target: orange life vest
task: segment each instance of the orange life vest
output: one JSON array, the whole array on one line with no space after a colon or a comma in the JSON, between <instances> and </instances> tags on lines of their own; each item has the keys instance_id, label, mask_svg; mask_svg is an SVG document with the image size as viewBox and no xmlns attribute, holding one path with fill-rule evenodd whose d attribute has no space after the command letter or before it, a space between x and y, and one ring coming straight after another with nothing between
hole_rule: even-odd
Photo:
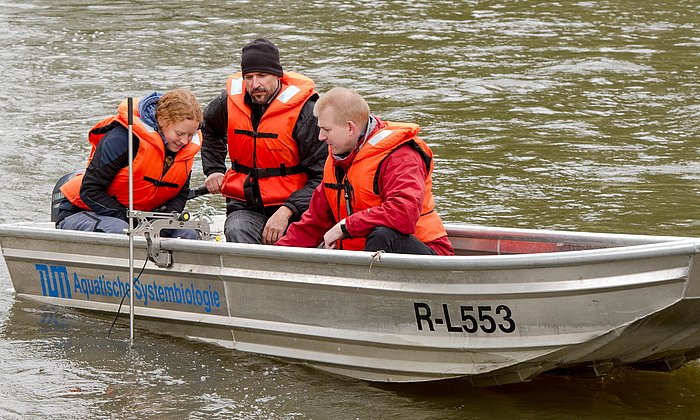
<instances>
[{"instance_id":1,"label":"orange life vest","mask_svg":"<svg viewBox=\"0 0 700 420\"><path fill-rule=\"evenodd\" d=\"M165 145L159 133L142 121L138 112L138 100L134 100L134 116L132 128L133 133L139 140L139 147L132 164L133 178L133 205L135 210L152 211L177 195L180 191L190 175L195 157L201 146L201 132L197 132L191 142L178 151L172 164L163 176ZM128 128L127 100L118 105L118 115L101 120L89 130L88 139L92 146L88 162L88 167L93 157L97 145L104 135L117 124ZM107 189L107 193L125 206L129 205L128 176L128 166L119 171ZM63 185L60 190L71 203L86 210L90 209L80 197L80 190L84 174L80 173Z\"/></svg>"},{"instance_id":2,"label":"orange life vest","mask_svg":"<svg viewBox=\"0 0 700 420\"><path fill-rule=\"evenodd\" d=\"M432 191L433 154L427 144L417 137L419 126L414 124L386 122L386 126L371 136L358 152L347 172L339 179L336 173L332 155L327 158L324 169L324 190L336 221L340 221L352 213L378 206L382 203L379 193L378 178L382 163L387 156L403 145L409 144L420 153L428 170L425 186L425 192L420 216L417 222L415 236L424 243L428 243L447 234L440 218L436 211ZM349 250L364 250L366 238L346 238L341 241L339 248Z\"/></svg>"},{"instance_id":3,"label":"orange life vest","mask_svg":"<svg viewBox=\"0 0 700 420\"><path fill-rule=\"evenodd\" d=\"M221 190L223 195L241 201L254 202L258 187L263 206L282 205L290 195L304 186L307 180L307 176L300 164L299 152L297 143L291 136L302 108L309 98L316 93L313 80L295 72L284 72L279 93L263 114L256 131L252 127L250 107L243 101L246 93L244 79L240 72L227 79L228 105L228 147L232 168L226 172Z\"/></svg>"}]
</instances>

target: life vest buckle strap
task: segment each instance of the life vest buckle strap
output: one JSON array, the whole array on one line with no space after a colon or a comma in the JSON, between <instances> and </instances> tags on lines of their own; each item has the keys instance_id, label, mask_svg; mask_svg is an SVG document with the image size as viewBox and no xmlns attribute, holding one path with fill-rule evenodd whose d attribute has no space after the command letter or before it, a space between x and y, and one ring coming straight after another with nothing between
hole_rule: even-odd
<instances>
[{"instance_id":1,"label":"life vest buckle strap","mask_svg":"<svg viewBox=\"0 0 700 420\"><path fill-rule=\"evenodd\" d=\"M149 177L145 176L144 179L145 181L153 183L155 186L160 187L165 187L180 188L180 185L173 183L162 181Z\"/></svg>"},{"instance_id":2,"label":"life vest buckle strap","mask_svg":"<svg viewBox=\"0 0 700 420\"><path fill-rule=\"evenodd\" d=\"M276 133L257 132L257 131L238 129L234 129L234 133L237 134L245 135L254 138L278 138L278 134Z\"/></svg>"},{"instance_id":3,"label":"life vest buckle strap","mask_svg":"<svg viewBox=\"0 0 700 420\"><path fill-rule=\"evenodd\" d=\"M324 183L324 187L327 188L334 190L343 190L344 188L344 184L338 183Z\"/></svg>"},{"instance_id":4,"label":"life vest buckle strap","mask_svg":"<svg viewBox=\"0 0 700 420\"><path fill-rule=\"evenodd\" d=\"M351 202L354 200L354 191L352 185L348 182L342 182L340 183L323 183L324 187L329 189L338 191L338 206L340 206L340 202L341 198L340 191L343 191L343 197L345 202L347 215L352 215L353 211Z\"/></svg>"},{"instance_id":5,"label":"life vest buckle strap","mask_svg":"<svg viewBox=\"0 0 700 420\"><path fill-rule=\"evenodd\" d=\"M298 174L304 172L304 168L300 165L288 168L282 163L279 167L267 168L252 168L241 164L234 160L233 169L237 172L245 174L254 179L266 178L278 176L284 176Z\"/></svg>"}]
</instances>

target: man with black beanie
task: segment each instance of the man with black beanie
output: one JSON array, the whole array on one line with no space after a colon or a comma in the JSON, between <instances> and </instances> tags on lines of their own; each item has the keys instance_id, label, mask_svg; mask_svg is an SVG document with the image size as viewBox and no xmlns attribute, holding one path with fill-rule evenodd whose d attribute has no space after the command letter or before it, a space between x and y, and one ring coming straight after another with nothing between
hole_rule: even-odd
<instances>
[{"instance_id":1,"label":"man with black beanie","mask_svg":"<svg viewBox=\"0 0 700 420\"><path fill-rule=\"evenodd\" d=\"M224 230L228 242L273 244L282 236L291 222L298 220L307 208L313 191L321 181L327 153L327 146L318 140L319 130L313 108L318 96L312 80L302 74L283 71L277 47L267 39L259 38L242 47L241 72L229 77L224 91L208 105L204 112L203 144L201 153L206 186L210 193L220 193L227 198L227 217ZM230 160L230 169L226 164L227 153Z\"/></svg>"}]
</instances>

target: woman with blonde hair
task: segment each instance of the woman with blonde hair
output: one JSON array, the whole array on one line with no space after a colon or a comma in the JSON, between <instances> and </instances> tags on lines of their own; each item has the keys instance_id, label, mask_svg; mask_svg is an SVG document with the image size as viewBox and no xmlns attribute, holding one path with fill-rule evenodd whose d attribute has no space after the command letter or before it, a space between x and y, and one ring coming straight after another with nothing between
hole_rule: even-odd
<instances>
[{"instance_id":1,"label":"woman with blonde hair","mask_svg":"<svg viewBox=\"0 0 700 420\"><path fill-rule=\"evenodd\" d=\"M164 93L154 92L135 102L132 128L133 158L132 162L134 210L145 211L183 212L189 192L190 177L194 159L201 146L200 125L203 119L202 109L193 93L185 89L175 89ZM128 133L129 121L127 100L119 105L117 114L102 120L92 127L88 134L88 139L92 147L86 170L75 175L59 188L65 197L58 207L56 226L61 229L114 233L123 233L128 228L127 215L129 202L128 181ZM196 232L189 230L162 231L163 236L196 238Z\"/></svg>"}]
</instances>

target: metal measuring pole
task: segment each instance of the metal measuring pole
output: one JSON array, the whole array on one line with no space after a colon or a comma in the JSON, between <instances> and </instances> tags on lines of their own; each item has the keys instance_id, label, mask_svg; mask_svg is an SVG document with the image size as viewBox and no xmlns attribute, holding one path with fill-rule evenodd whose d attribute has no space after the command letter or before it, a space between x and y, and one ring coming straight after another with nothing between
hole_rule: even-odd
<instances>
[{"instance_id":1,"label":"metal measuring pole","mask_svg":"<svg viewBox=\"0 0 700 420\"><path fill-rule=\"evenodd\" d=\"M133 97L127 98L128 110L128 178L129 203L128 216L129 225L128 229L129 247L129 281L130 287L129 291L130 295L130 343L133 344L134 336L134 252L133 233L134 229L133 222L133 147Z\"/></svg>"}]
</instances>

